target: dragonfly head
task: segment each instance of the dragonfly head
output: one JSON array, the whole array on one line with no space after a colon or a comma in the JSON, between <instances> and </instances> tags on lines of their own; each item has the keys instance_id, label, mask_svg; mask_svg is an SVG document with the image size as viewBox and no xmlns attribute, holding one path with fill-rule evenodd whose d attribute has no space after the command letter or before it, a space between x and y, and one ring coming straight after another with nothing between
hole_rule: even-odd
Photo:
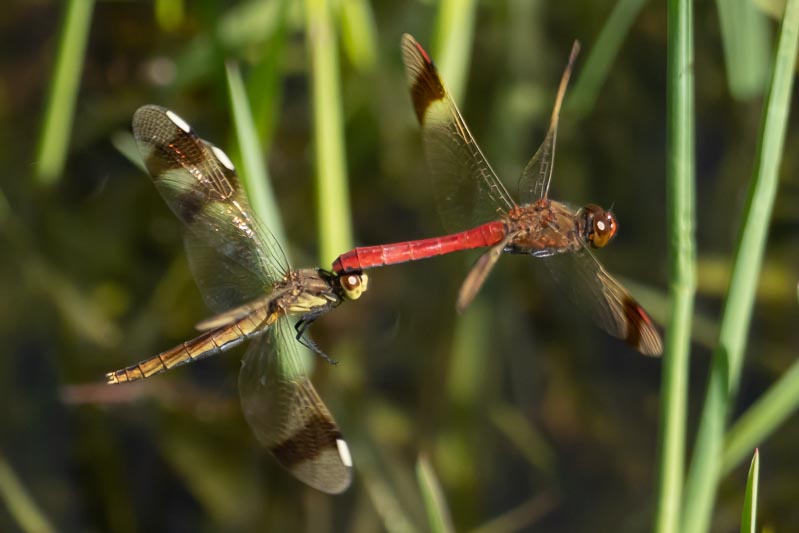
<instances>
[{"instance_id":1,"label":"dragonfly head","mask_svg":"<svg viewBox=\"0 0 799 533\"><path fill-rule=\"evenodd\" d=\"M618 230L618 225L615 217L612 212L605 210L598 205L590 204L581 209L584 218L585 228L585 237L592 247L597 248L602 248L612 240Z\"/></svg>"},{"instance_id":2,"label":"dragonfly head","mask_svg":"<svg viewBox=\"0 0 799 533\"><path fill-rule=\"evenodd\" d=\"M343 292L344 297L349 300L356 300L368 289L368 278L367 274L360 272L354 272L350 273L342 274L338 277L339 284Z\"/></svg>"}]
</instances>

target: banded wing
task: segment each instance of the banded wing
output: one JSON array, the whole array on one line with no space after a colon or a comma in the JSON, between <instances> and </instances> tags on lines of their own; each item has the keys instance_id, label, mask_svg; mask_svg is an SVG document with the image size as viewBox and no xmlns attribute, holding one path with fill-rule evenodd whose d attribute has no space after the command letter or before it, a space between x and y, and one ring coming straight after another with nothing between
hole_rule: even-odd
<instances>
[{"instance_id":1,"label":"banded wing","mask_svg":"<svg viewBox=\"0 0 799 533\"><path fill-rule=\"evenodd\" d=\"M498 218L498 211L506 212L514 206L514 202L486 159L471 133L454 101L446 89L432 61L423 48L408 33L402 36L402 48L407 80L417 118L422 128L425 153L438 207L447 230L456 231L471 227Z\"/></svg>"},{"instance_id":2,"label":"banded wing","mask_svg":"<svg viewBox=\"0 0 799 533\"><path fill-rule=\"evenodd\" d=\"M568 63L563 73L553 109L547 134L541 145L526 166L519 178L518 187L519 197L523 204L532 203L540 199L546 199L551 181L554 163L560 109L576 58L580 48L579 42L575 41L571 51Z\"/></svg>"},{"instance_id":3,"label":"banded wing","mask_svg":"<svg viewBox=\"0 0 799 533\"><path fill-rule=\"evenodd\" d=\"M301 481L323 492L334 494L344 491L350 484L352 476L352 463L348 447L335 421L302 369L291 327L287 319L281 318L250 345L244 357L239 377L239 389L242 407L246 419L257 438L285 468Z\"/></svg>"},{"instance_id":4,"label":"banded wing","mask_svg":"<svg viewBox=\"0 0 799 533\"><path fill-rule=\"evenodd\" d=\"M221 149L199 138L185 121L173 112L159 106L147 105L138 109L133 118L133 132L143 159L157 189L170 208L184 225L184 240L192 272L208 306L218 312L247 303L260 296L288 272L288 263L274 236L255 219L230 159Z\"/></svg>"},{"instance_id":5,"label":"banded wing","mask_svg":"<svg viewBox=\"0 0 799 533\"><path fill-rule=\"evenodd\" d=\"M663 349L661 338L650 317L644 309L620 283L609 274L590 251L584 246L580 249L571 253L560 253L542 258L557 283L577 306L585 312L603 329L611 335L623 340L644 355L660 356Z\"/></svg>"}]
</instances>

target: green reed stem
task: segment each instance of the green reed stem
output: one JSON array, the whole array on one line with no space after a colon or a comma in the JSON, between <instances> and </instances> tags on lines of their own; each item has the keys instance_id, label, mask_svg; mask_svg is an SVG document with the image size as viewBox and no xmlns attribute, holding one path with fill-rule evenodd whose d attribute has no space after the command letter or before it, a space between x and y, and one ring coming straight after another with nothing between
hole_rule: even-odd
<instances>
[{"instance_id":1,"label":"green reed stem","mask_svg":"<svg viewBox=\"0 0 799 533\"><path fill-rule=\"evenodd\" d=\"M721 475L724 429L730 404L736 393L742 367L743 354L766 241L766 236L778 182L778 171L782 157L799 37L799 0L788 0L780 32L769 91L764 104L760 140L755 160L754 170L736 251L728 295L723 315L718 346L714 352L707 393L685 492L681 531L689 533L705 531L709 528L716 491Z\"/></svg>"},{"instance_id":2,"label":"green reed stem","mask_svg":"<svg viewBox=\"0 0 799 533\"><path fill-rule=\"evenodd\" d=\"M332 18L332 7L329 0L305 0L307 42L310 50L314 122L314 135L316 162L316 192L321 264L327 264L352 246L351 212L349 199L339 66L338 44Z\"/></svg>"},{"instance_id":3,"label":"green reed stem","mask_svg":"<svg viewBox=\"0 0 799 533\"><path fill-rule=\"evenodd\" d=\"M696 283L695 232L695 202L694 195L695 171L693 41L692 1L688 0L671 0L668 4L668 85L667 134L668 138L667 171L667 203L670 263L670 297L672 304L666 329L665 350L663 362L662 395L660 420L658 498L654 530L662 533L676 532L679 526L680 504L685 458L685 427L688 386L688 371L694 298Z\"/></svg>"},{"instance_id":4,"label":"green reed stem","mask_svg":"<svg viewBox=\"0 0 799 533\"><path fill-rule=\"evenodd\" d=\"M61 29L53 76L50 83L44 119L37 152L35 175L40 184L49 185L55 182L63 171L67 153L80 80L83 69L83 61L89 33L94 0L70 0L67 5Z\"/></svg>"}]
</instances>

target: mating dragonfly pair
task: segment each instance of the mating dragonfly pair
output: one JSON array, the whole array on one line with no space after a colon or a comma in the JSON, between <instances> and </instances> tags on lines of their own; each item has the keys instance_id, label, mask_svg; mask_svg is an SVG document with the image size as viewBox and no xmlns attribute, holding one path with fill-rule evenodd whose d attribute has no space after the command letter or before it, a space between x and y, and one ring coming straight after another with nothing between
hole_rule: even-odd
<instances>
[{"instance_id":1,"label":"mating dragonfly pair","mask_svg":"<svg viewBox=\"0 0 799 533\"><path fill-rule=\"evenodd\" d=\"M542 258L554 276L601 327L648 356L662 353L662 341L648 314L600 264L589 249L604 247L618 231L614 215L593 204L577 210L549 198L560 107L578 50L576 42L562 77L546 138L521 175L518 188L528 202L517 204L488 164L425 50L409 35L402 36L403 59L415 111L422 128L426 155L444 219L458 228L477 227L442 237L355 249L336 258L331 269L291 269L276 239L254 216L229 158L217 147L199 138L185 121L171 111L151 104L138 109L133 118L133 133L155 186L184 226L184 240L192 272L208 306L220 314L198 324L200 336L132 366L106 374L109 384L135 381L223 351L251 338L238 379L243 414L258 440L297 478L320 491L338 493L348 488L352 477L350 452L335 421L304 372L293 337L319 354L325 356L305 335L309 324L345 300L356 300L367 288L366 269L480 247L490 248L478 260L461 287L456 308L461 311L471 302L503 251ZM293 332L289 316L299 317Z\"/></svg>"}]
</instances>

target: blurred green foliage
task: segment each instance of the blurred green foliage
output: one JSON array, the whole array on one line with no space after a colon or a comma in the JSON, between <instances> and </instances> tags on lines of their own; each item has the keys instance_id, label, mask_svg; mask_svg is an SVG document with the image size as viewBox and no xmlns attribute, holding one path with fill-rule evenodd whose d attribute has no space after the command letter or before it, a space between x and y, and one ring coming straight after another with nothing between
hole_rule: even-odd
<instances>
[{"instance_id":1,"label":"blurred green foliage","mask_svg":"<svg viewBox=\"0 0 799 533\"><path fill-rule=\"evenodd\" d=\"M476 254L463 254L371 272L370 292L313 324L313 337L340 365L317 364L313 380L351 443L356 473L352 489L340 497L323 496L301 486L258 446L241 417L235 387L240 351L167 373L134 387L103 386L103 374L184 341L206 314L186 265L178 224L142 171L120 154L134 109L149 102L173 108L206 138L226 148L261 146L294 266L314 266L350 245L390 242L441 234L400 61L399 36L408 31L432 52L486 155L512 192L522 167L543 138L557 82L573 39L581 39L585 56L576 65L574 98L562 115L552 196L576 203L613 204L621 234L600 256L610 270L623 276L660 321L668 315L665 204L667 15L663 3L625 1L536 3L519 0L471 2L291 1L30 2L11 0L1 19L0 176L0 338L6 348L0 362L0 530L115 531L411 531L451 525L456 531L642 531L654 518L661 361L640 356L595 327L558 293L533 258L504 257L473 306L461 318L454 314L455 293ZM759 523L785 531L799 523L794 460L799 435L794 396L797 310L799 123L788 122L779 186L736 401L728 410L733 422L753 403L759 407L732 429L711 529L725 532L739 527L751 436L767 458L757 499ZM742 64L726 48L715 4L694 3L698 295L688 391L688 439L693 438L760 133L762 66L771 64L775 22L761 20ZM242 114L243 82L253 123L234 117L229 86ZM757 401L791 367L777 391ZM727 72L730 64L755 72ZM338 173L335 193L324 192ZM327 28L323 37L305 30Z\"/></svg>"}]
</instances>

